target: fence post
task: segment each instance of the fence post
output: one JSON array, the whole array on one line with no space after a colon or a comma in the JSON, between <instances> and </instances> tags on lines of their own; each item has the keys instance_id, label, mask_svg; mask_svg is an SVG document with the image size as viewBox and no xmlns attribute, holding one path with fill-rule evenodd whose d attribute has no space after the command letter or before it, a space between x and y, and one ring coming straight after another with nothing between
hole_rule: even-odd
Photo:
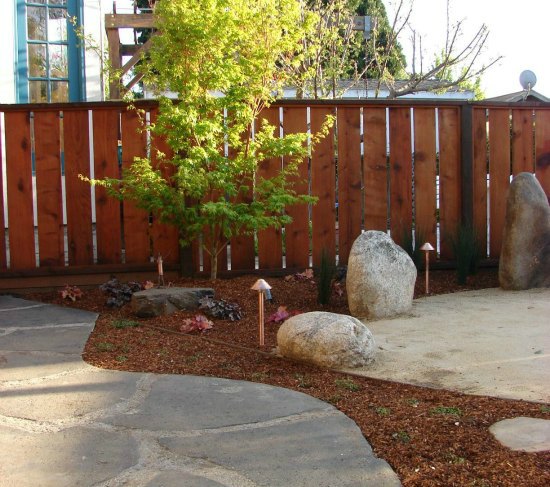
<instances>
[{"instance_id":1,"label":"fence post","mask_svg":"<svg viewBox=\"0 0 550 487\"><path fill-rule=\"evenodd\" d=\"M473 110L472 106L469 102L465 102L461 107L460 113L461 121L461 128L460 132L461 140L461 190L462 194L461 203L461 221L463 225L469 226L473 225L473 139Z\"/></svg>"}]
</instances>

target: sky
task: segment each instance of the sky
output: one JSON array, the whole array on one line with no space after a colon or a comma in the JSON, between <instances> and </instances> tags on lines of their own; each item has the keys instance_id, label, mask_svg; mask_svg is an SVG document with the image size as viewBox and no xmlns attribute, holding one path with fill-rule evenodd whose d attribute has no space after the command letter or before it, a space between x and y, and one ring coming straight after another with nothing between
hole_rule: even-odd
<instances>
[{"instance_id":1,"label":"sky","mask_svg":"<svg viewBox=\"0 0 550 487\"><path fill-rule=\"evenodd\" d=\"M499 56L504 58L489 69L482 77L482 87L487 97L493 97L522 90L519 80L520 73L525 70L532 70L538 79L534 90L550 98L550 33L548 29L550 17L550 0L529 0L524 2L515 0L450 0L450 18L452 23L463 19L464 32L463 45L483 23L489 28L488 48L484 56L484 63ZM433 59L433 54L445 44L447 0L414 0L413 14L411 24L417 32L421 32L426 53L424 59ZM394 18L394 12L399 0L384 0L390 21ZM410 29L401 40L406 54L410 59L412 49L408 40Z\"/></svg>"}]
</instances>

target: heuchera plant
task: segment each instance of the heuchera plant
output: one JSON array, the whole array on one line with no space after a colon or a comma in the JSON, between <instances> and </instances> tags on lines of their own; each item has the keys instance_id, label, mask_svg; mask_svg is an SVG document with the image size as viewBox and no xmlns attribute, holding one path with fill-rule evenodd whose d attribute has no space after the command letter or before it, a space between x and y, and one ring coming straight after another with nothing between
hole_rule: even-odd
<instances>
[{"instance_id":1,"label":"heuchera plant","mask_svg":"<svg viewBox=\"0 0 550 487\"><path fill-rule=\"evenodd\" d=\"M74 286L66 285L64 289L60 291L59 291L62 298L63 299L69 299L74 302L75 301L81 298L83 294L81 290L76 286Z\"/></svg>"},{"instance_id":2,"label":"heuchera plant","mask_svg":"<svg viewBox=\"0 0 550 487\"><path fill-rule=\"evenodd\" d=\"M269 316L266 323L277 323L275 324L283 323L287 319L293 316L300 314L301 312L296 310L292 311L288 311L286 306L279 306L276 312Z\"/></svg>"},{"instance_id":3,"label":"heuchera plant","mask_svg":"<svg viewBox=\"0 0 550 487\"><path fill-rule=\"evenodd\" d=\"M198 314L191 318L184 319L182 324L180 328L180 331L185 333L189 332L198 331L203 332L213 327L213 322L209 320L203 315Z\"/></svg>"}]
</instances>

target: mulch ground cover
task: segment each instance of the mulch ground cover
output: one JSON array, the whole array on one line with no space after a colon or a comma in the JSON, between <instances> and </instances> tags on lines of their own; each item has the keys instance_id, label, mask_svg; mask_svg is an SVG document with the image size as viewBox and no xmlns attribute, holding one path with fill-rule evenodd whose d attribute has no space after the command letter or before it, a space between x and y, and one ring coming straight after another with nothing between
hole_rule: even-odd
<instances>
[{"instance_id":1,"label":"mulch ground cover","mask_svg":"<svg viewBox=\"0 0 550 487\"><path fill-rule=\"evenodd\" d=\"M84 360L98 367L130 371L202 375L260 382L295 390L331 403L357 423L377 456L389 462L399 476L404 486L550 486L550 452L536 453L514 452L500 445L489 432L489 427L497 421L522 416L550 419L550 405L469 395L349 375L283 359L275 355L277 324L266 324L265 347L258 346L258 295L250 289L257 277L244 276L225 280L180 279L172 285L192 287L214 287L217 299L238 303L244 316L238 321L212 319L214 327L204 332L180 333L181 322L197 313L179 312L172 315L149 319L136 319L127 304L118 310L105 306L106 296L98 289L84 290L82 298L73 303L62 299L57 292L34 294L29 298L96 311L100 316L84 350ZM318 310L349 314L345 294L334 293L329 305L322 306L317 303L317 287L313 279L267 278L273 289L273 303L266 303L266 318L283 305L290 311L304 312ZM454 271L435 271L431 273L430 291L435 294L499 286L496 269L482 269L463 286L457 286ZM415 296L422 297L424 289L423 273L419 273Z\"/></svg>"}]
</instances>

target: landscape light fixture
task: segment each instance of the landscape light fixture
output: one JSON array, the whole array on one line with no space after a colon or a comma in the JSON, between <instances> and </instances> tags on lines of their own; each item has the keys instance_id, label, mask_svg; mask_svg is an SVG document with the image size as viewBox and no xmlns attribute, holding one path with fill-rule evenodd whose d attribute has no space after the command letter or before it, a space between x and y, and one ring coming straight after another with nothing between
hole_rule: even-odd
<instances>
[{"instance_id":1,"label":"landscape light fixture","mask_svg":"<svg viewBox=\"0 0 550 487\"><path fill-rule=\"evenodd\" d=\"M266 281L262 279L258 279L251 288L253 290L258 291L259 303L259 342L260 346L264 346L265 342L264 329L264 298L266 293L273 288L269 285Z\"/></svg>"},{"instance_id":2,"label":"landscape light fixture","mask_svg":"<svg viewBox=\"0 0 550 487\"><path fill-rule=\"evenodd\" d=\"M430 252L435 250L433 246L428 242L426 242L421 246L420 250L423 250L425 253L425 293L429 295L429 256Z\"/></svg>"},{"instance_id":3,"label":"landscape light fixture","mask_svg":"<svg viewBox=\"0 0 550 487\"><path fill-rule=\"evenodd\" d=\"M164 285L163 265L163 259L161 254L159 254L157 258L158 278L158 283L159 287L163 287Z\"/></svg>"}]
</instances>

